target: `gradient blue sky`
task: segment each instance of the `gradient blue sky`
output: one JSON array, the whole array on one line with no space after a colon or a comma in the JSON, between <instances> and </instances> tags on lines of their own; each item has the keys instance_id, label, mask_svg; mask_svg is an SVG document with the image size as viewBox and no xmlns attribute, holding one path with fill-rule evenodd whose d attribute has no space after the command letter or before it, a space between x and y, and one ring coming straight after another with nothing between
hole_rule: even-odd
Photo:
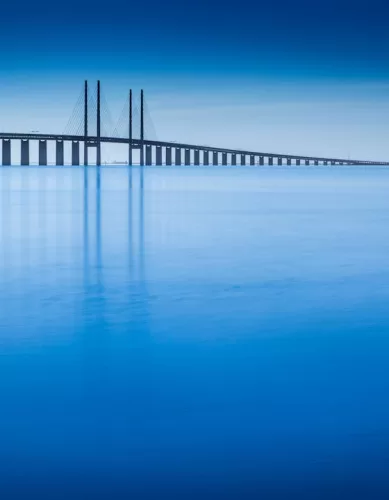
<instances>
[{"instance_id":1,"label":"gradient blue sky","mask_svg":"<svg viewBox=\"0 0 389 500\"><path fill-rule=\"evenodd\" d=\"M1 6L0 31L1 54L0 75L0 130L22 130L38 129L62 132L85 79L101 79L114 116L120 113L129 86L145 90L159 138L277 152L362 157L369 159L389 159L389 37L387 26L389 7L386 2L374 0L368 2L337 0L318 2L303 0L289 1L255 2L246 0L230 3L203 0L187 3L178 0L135 2L112 0L107 3L69 0L66 4L38 0L34 2L13 2Z\"/></svg>"}]
</instances>

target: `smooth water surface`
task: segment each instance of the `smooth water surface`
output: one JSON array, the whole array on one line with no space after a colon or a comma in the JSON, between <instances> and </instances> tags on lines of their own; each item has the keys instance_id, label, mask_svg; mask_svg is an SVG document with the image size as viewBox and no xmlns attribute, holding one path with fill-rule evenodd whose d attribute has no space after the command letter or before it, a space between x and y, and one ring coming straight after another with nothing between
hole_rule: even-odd
<instances>
[{"instance_id":1,"label":"smooth water surface","mask_svg":"<svg viewBox=\"0 0 389 500\"><path fill-rule=\"evenodd\" d=\"M389 169L375 167L191 168L63 167L1 167L0 176L0 498L382 498L389 498Z\"/></svg>"}]
</instances>

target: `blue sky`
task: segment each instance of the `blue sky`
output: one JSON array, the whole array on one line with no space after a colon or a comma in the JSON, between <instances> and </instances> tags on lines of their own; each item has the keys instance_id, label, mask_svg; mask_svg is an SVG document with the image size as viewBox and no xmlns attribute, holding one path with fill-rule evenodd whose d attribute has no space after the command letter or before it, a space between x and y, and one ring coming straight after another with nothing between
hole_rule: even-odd
<instances>
[{"instance_id":1,"label":"blue sky","mask_svg":"<svg viewBox=\"0 0 389 500\"><path fill-rule=\"evenodd\" d=\"M119 0L106 3L70 0L65 5L39 0L2 5L0 24L1 61L0 68L0 129L23 130L37 129L62 132L85 79L101 79L114 116L119 114L129 87L144 88L159 138L280 152L387 159L389 154L386 138L389 127L389 38L386 24L389 8L383 1L373 0L369 2L334 0L315 2L303 0L263 2L243 1L231 3L201 0L189 3L173 0L135 3Z\"/></svg>"}]
</instances>

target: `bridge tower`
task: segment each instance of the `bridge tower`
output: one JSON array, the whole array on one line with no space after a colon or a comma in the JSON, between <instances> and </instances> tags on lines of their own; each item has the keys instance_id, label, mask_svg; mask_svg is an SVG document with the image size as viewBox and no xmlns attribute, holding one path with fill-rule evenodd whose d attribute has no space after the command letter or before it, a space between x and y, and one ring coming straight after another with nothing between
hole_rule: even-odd
<instances>
[{"instance_id":1,"label":"bridge tower","mask_svg":"<svg viewBox=\"0 0 389 500\"><path fill-rule=\"evenodd\" d=\"M98 80L97 83L97 141L96 148L97 146L96 161L96 165L99 166L101 165L101 113L100 104L101 106L100 97L100 80Z\"/></svg>"},{"instance_id":2,"label":"bridge tower","mask_svg":"<svg viewBox=\"0 0 389 500\"><path fill-rule=\"evenodd\" d=\"M132 89L130 89L129 94L129 158L128 163L131 167L132 165L132 151L133 147L132 130L132 117L133 113L132 104Z\"/></svg>"},{"instance_id":3,"label":"bridge tower","mask_svg":"<svg viewBox=\"0 0 389 500\"><path fill-rule=\"evenodd\" d=\"M84 166L88 166L88 82L89 81L85 80L84 95Z\"/></svg>"},{"instance_id":4,"label":"bridge tower","mask_svg":"<svg viewBox=\"0 0 389 500\"><path fill-rule=\"evenodd\" d=\"M144 166L144 92L142 88L141 93L141 97L140 128L140 165Z\"/></svg>"},{"instance_id":5,"label":"bridge tower","mask_svg":"<svg viewBox=\"0 0 389 500\"><path fill-rule=\"evenodd\" d=\"M96 105L97 113L97 120L96 141L93 137L93 141L91 142L89 137L88 120L88 104L89 100L88 91L88 82L89 81L85 80L84 87L84 165L87 166L88 164L88 147L96 147L96 165L101 165L101 97L101 93L100 80L97 81L97 101Z\"/></svg>"}]
</instances>

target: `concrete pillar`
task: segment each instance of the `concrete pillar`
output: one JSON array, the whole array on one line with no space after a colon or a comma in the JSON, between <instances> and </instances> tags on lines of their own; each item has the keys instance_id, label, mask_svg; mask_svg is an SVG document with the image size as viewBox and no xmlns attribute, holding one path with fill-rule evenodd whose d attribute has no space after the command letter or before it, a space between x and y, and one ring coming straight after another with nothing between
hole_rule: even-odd
<instances>
[{"instance_id":1,"label":"concrete pillar","mask_svg":"<svg viewBox=\"0 0 389 500\"><path fill-rule=\"evenodd\" d=\"M175 165L180 166L181 164L181 150L180 148L176 148L175 151Z\"/></svg>"},{"instance_id":2,"label":"concrete pillar","mask_svg":"<svg viewBox=\"0 0 389 500\"><path fill-rule=\"evenodd\" d=\"M156 149L156 165L162 165L162 148L161 146L157 146Z\"/></svg>"},{"instance_id":3,"label":"concrete pillar","mask_svg":"<svg viewBox=\"0 0 389 500\"><path fill-rule=\"evenodd\" d=\"M296 159L296 165L300 166L301 162L301 160L300 159Z\"/></svg>"},{"instance_id":4,"label":"concrete pillar","mask_svg":"<svg viewBox=\"0 0 389 500\"><path fill-rule=\"evenodd\" d=\"M305 160L305 165L310 165L310 161L309 160Z\"/></svg>"},{"instance_id":5,"label":"concrete pillar","mask_svg":"<svg viewBox=\"0 0 389 500\"><path fill-rule=\"evenodd\" d=\"M255 165L255 157L254 155L250 155L250 165L253 166Z\"/></svg>"},{"instance_id":6,"label":"concrete pillar","mask_svg":"<svg viewBox=\"0 0 389 500\"><path fill-rule=\"evenodd\" d=\"M231 156L231 165L236 166L237 162L236 154L234 153L232 153Z\"/></svg>"},{"instance_id":7,"label":"concrete pillar","mask_svg":"<svg viewBox=\"0 0 389 500\"><path fill-rule=\"evenodd\" d=\"M213 154L213 165L218 165L218 152L214 151Z\"/></svg>"},{"instance_id":8,"label":"concrete pillar","mask_svg":"<svg viewBox=\"0 0 389 500\"><path fill-rule=\"evenodd\" d=\"M140 166L144 166L145 153L145 149L144 144L142 141L140 144Z\"/></svg>"},{"instance_id":9,"label":"concrete pillar","mask_svg":"<svg viewBox=\"0 0 389 500\"><path fill-rule=\"evenodd\" d=\"M80 154L79 142L77 141L72 141L72 165L75 166L79 166L80 164Z\"/></svg>"},{"instance_id":10,"label":"concrete pillar","mask_svg":"<svg viewBox=\"0 0 389 500\"><path fill-rule=\"evenodd\" d=\"M45 140L40 140L39 143L39 165L42 166L46 166L47 164L47 141Z\"/></svg>"},{"instance_id":11,"label":"concrete pillar","mask_svg":"<svg viewBox=\"0 0 389 500\"><path fill-rule=\"evenodd\" d=\"M314 163L314 165L317 165L315 166L319 165L319 161L317 160L315 160Z\"/></svg>"},{"instance_id":12,"label":"concrete pillar","mask_svg":"<svg viewBox=\"0 0 389 500\"><path fill-rule=\"evenodd\" d=\"M227 153L223 152L222 155L222 165L225 166L227 165Z\"/></svg>"},{"instance_id":13,"label":"concrete pillar","mask_svg":"<svg viewBox=\"0 0 389 500\"><path fill-rule=\"evenodd\" d=\"M278 157L278 164L279 166L283 164L283 160L282 157Z\"/></svg>"},{"instance_id":14,"label":"concrete pillar","mask_svg":"<svg viewBox=\"0 0 389 500\"><path fill-rule=\"evenodd\" d=\"M191 160L190 155L191 157L190 153L191 153L190 149L185 149L185 165L188 166L191 164Z\"/></svg>"},{"instance_id":15,"label":"concrete pillar","mask_svg":"<svg viewBox=\"0 0 389 500\"><path fill-rule=\"evenodd\" d=\"M59 166L63 166L64 164L64 145L63 141L57 140L56 143L56 165Z\"/></svg>"},{"instance_id":16,"label":"concrete pillar","mask_svg":"<svg viewBox=\"0 0 389 500\"><path fill-rule=\"evenodd\" d=\"M272 157L268 157L268 165L271 165L272 166L274 162L274 158Z\"/></svg>"},{"instance_id":17,"label":"concrete pillar","mask_svg":"<svg viewBox=\"0 0 389 500\"><path fill-rule=\"evenodd\" d=\"M324 165L328 165L328 161L324 161Z\"/></svg>"},{"instance_id":18,"label":"concrete pillar","mask_svg":"<svg viewBox=\"0 0 389 500\"><path fill-rule=\"evenodd\" d=\"M260 157L259 158L259 165L263 166L264 164L264 157L262 156Z\"/></svg>"},{"instance_id":19,"label":"concrete pillar","mask_svg":"<svg viewBox=\"0 0 389 500\"><path fill-rule=\"evenodd\" d=\"M204 151L203 154L203 165L208 166L209 164L209 151Z\"/></svg>"},{"instance_id":20,"label":"concrete pillar","mask_svg":"<svg viewBox=\"0 0 389 500\"><path fill-rule=\"evenodd\" d=\"M152 146L150 145L146 145L146 166L151 166L152 164Z\"/></svg>"},{"instance_id":21,"label":"concrete pillar","mask_svg":"<svg viewBox=\"0 0 389 500\"><path fill-rule=\"evenodd\" d=\"M21 140L21 165L24 166L28 166L29 164L29 140Z\"/></svg>"},{"instance_id":22,"label":"concrete pillar","mask_svg":"<svg viewBox=\"0 0 389 500\"><path fill-rule=\"evenodd\" d=\"M2 142L2 165L5 166L10 166L11 164L11 140L9 139L3 139Z\"/></svg>"},{"instance_id":23,"label":"concrete pillar","mask_svg":"<svg viewBox=\"0 0 389 500\"><path fill-rule=\"evenodd\" d=\"M291 158L288 158L287 161L287 165L291 166L289 165L293 164L291 162Z\"/></svg>"},{"instance_id":24,"label":"concrete pillar","mask_svg":"<svg viewBox=\"0 0 389 500\"><path fill-rule=\"evenodd\" d=\"M335 161L331 161L331 165L335 165L337 163Z\"/></svg>"},{"instance_id":25,"label":"concrete pillar","mask_svg":"<svg viewBox=\"0 0 389 500\"><path fill-rule=\"evenodd\" d=\"M241 156L241 164L242 166L246 165L246 157L243 153Z\"/></svg>"},{"instance_id":26,"label":"concrete pillar","mask_svg":"<svg viewBox=\"0 0 389 500\"><path fill-rule=\"evenodd\" d=\"M172 164L172 151L171 147L166 147L166 152L165 150L166 157L165 162L167 166L171 166Z\"/></svg>"},{"instance_id":27,"label":"concrete pillar","mask_svg":"<svg viewBox=\"0 0 389 500\"><path fill-rule=\"evenodd\" d=\"M198 166L199 164L200 166L200 154L199 150L195 150L194 153L194 165Z\"/></svg>"}]
</instances>

